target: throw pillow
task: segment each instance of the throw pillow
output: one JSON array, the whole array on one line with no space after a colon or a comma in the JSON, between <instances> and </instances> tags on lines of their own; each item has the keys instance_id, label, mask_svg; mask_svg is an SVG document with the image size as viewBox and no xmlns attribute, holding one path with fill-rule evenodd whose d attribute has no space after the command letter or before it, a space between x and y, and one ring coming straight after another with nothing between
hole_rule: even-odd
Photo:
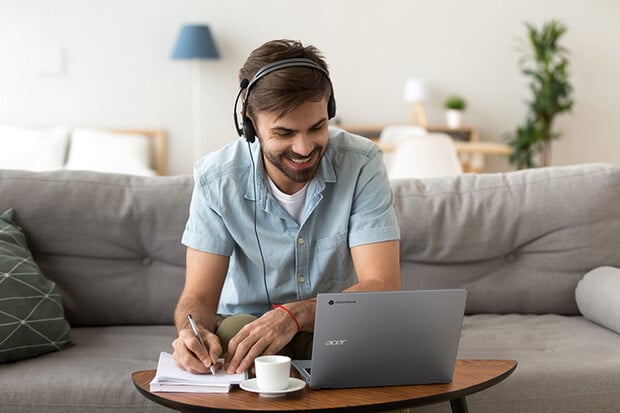
<instances>
[{"instance_id":1,"label":"throw pillow","mask_svg":"<svg viewBox=\"0 0 620 413\"><path fill-rule=\"evenodd\" d=\"M54 282L45 278L29 251L24 233L13 221L13 209L0 214L0 363L12 362L68 347L71 343L69 323L64 319L64 312L59 291Z\"/></svg>"},{"instance_id":2,"label":"throw pillow","mask_svg":"<svg viewBox=\"0 0 620 413\"><path fill-rule=\"evenodd\" d=\"M60 127L50 128L18 127L0 124L0 169L13 169L39 171L57 170L62 169L65 162L69 140L69 134L68 129Z\"/></svg>"},{"instance_id":3,"label":"throw pillow","mask_svg":"<svg viewBox=\"0 0 620 413\"><path fill-rule=\"evenodd\" d=\"M583 316L593 322L610 329L620 334L620 268L616 268L608 266L603 266L588 272L578 284L575 292L575 296L578 307Z\"/></svg>"},{"instance_id":4,"label":"throw pillow","mask_svg":"<svg viewBox=\"0 0 620 413\"><path fill-rule=\"evenodd\" d=\"M145 136L136 134L124 134L109 132L101 130L81 129L74 129L71 135L71 140L66 168L72 170L90 170L103 172L142 175L155 175L154 171L150 169L151 149L149 138Z\"/></svg>"}]
</instances>

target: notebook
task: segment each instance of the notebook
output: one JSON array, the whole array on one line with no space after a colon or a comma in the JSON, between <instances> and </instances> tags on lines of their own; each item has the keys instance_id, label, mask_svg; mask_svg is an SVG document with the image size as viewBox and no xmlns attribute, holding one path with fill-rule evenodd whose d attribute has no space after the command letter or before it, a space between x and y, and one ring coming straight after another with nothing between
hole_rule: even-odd
<instances>
[{"instance_id":1,"label":"notebook","mask_svg":"<svg viewBox=\"0 0 620 413\"><path fill-rule=\"evenodd\" d=\"M452 381L464 312L467 293L465 289L429 290L319 294L317 297L312 356L312 360L294 360L293 364L311 388L336 388L436 383L447 383Z\"/></svg>"},{"instance_id":2,"label":"notebook","mask_svg":"<svg viewBox=\"0 0 620 413\"><path fill-rule=\"evenodd\" d=\"M156 375L150 383L150 392L178 392L225 393L230 390L231 385L240 383L247 378L246 373L234 374L228 374L222 369L217 370L215 375L209 374L192 374L178 367L172 355L161 351L158 363Z\"/></svg>"}]
</instances>

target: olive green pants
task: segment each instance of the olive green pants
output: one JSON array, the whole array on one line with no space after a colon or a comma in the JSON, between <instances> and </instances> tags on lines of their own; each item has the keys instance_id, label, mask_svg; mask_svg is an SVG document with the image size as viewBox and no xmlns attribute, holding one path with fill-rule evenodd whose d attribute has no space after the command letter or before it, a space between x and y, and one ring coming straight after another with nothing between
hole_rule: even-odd
<instances>
[{"instance_id":1,"label":"olive green pants","mask_svg":"<svg viewBox=\"0 0 620 413\"><path fill-rule=\"evenodd\" d=\"M250 315L243 314L239 315L225 316L218 315L216 320L217 324L216 334L219 338L225 354L227 350L229 341L247 324L257 319L257 317ZM310 359L312 354L312 345L313 333L302 332L295 335L293 339L282 349L277 354L287 355L293 359Z\"/></svg>"}]
</instances>

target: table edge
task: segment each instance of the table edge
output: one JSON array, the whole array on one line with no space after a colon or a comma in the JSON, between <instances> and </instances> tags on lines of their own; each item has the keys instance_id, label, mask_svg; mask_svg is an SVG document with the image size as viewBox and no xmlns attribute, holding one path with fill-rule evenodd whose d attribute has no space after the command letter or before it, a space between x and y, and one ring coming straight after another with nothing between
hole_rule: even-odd
<instances>
[{"instance_id":1,"label":"table edge","mask_svg":"<svg viewBox=\"0 0 620 413\"><path fill-rule=\"evenodd\" d=\"M518 363L516 360L508 359L458 359L462 362L489 361L488 362L499 361L513 363L511 367L501 374L482 383L475 384L462 389L422 397L415 399L409 399L398 401L380 403L371 405L313 409L303 411L313 411L325 413L336 412L354 412L364 413L379 412L385 410L418 407L435 403L439 401L450 401L464 398L469 395L473 394L491 387L501 382L507 378L516 370ZM137 390L145 397L150 400L161 405L184 412L203 412L207 411L215 413L228 413L238 411L246 411L248 410L228 409L223 409L216 407L209 407L192 405L162 397L143 388L136 383L135 379L135 375L143 372L152 371L156 369L147 369L131 372L132 381ZM302 410L264 410L265 412L294 413ZM328 391L331 389L324 389Z\"/></svg>"}]
</instances>

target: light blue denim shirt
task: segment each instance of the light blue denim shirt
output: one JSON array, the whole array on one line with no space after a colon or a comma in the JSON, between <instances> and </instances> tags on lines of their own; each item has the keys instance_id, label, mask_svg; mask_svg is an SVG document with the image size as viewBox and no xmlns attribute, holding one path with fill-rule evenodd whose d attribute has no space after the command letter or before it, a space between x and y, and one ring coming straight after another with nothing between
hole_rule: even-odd
<instances>
[{"instance_id":1,"label":"light blue denim shirt","mask_svg":"<svg viewBox=\"0 0 620 413\"><path fill-rule=\"evenodd\" d=\"M283 209L271 194L261 159L259 143L255 142L249 151L245 140L240 139L217 152L207 155L196 163L194 170L195 181L189 216L182 239L184 245L198 250L232 257L218 307L219 314L262 314L269 310L263 279L263 266L254 229L256 205L256 226L265 261L267 289L272 303L283 303L311 298L322 292L339 292L357 282L350 251L351 247L370 243L399 239L400 234L393 206L393 197L380 150L370 140L330 127L328 145L315 178L309 183L304 214L300 225ZM256 198L250 150L256 162Z\"/></svg>"}]
</instances>

